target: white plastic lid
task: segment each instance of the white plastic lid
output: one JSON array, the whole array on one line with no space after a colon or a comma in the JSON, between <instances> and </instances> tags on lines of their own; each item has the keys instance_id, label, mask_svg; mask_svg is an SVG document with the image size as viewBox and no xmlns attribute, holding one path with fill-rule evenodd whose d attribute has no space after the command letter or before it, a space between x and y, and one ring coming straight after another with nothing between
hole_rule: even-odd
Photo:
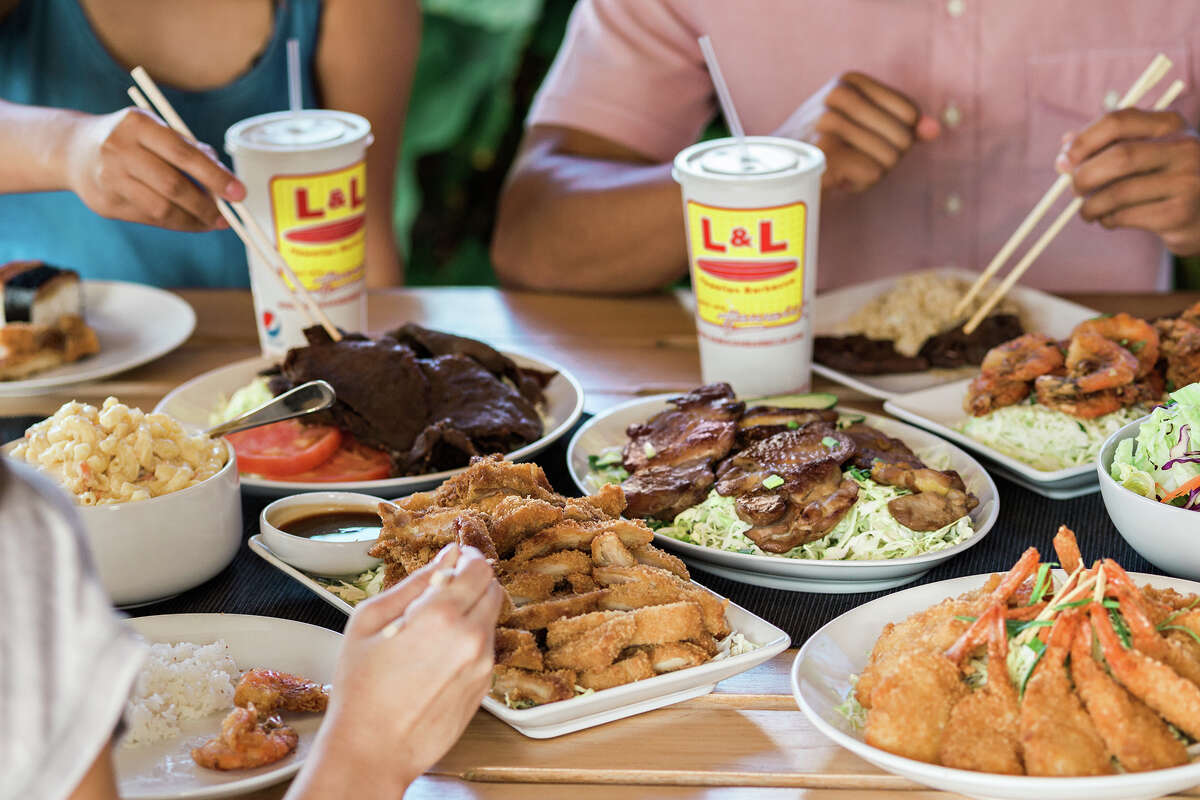
<instances>
[{"instance_id":1,"label":"white plastic lid","mask_svg":"<svg viewBox=\"0 0 1200 800\"><path fill-rule=\"evenodd\" d=\"M226 151L232 153L238 149L269 151L300 151L322 149L354 142L370 136L370 124L364 117L347 112L324 110L304 110L296 112L286 111L252 117L234 124L226 131L225 143Z\"/></svg>"},{"instance_id":2,"label":"white plastic lid","mask_svg":"<svg viewBox=\"0 0 1200 800\"><path fill-rule=\"evenodd\" d=\"M765 175L790 170L796 167L798 160L795 152L781 147L751 142L742 147L736 144L721 146L702 153L696 161L696 166L704 172L722 175Z\"/></svg>"}]
</instances>

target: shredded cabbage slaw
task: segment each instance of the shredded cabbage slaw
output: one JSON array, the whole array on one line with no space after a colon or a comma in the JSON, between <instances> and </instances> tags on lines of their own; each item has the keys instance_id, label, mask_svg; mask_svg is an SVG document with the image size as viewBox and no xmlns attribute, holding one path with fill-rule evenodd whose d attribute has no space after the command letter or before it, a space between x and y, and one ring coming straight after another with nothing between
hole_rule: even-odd
<instances>
[{"instance_id":1,"label":"shredded cabbage slaw","mask_svg":"<svg viewBox=\"0 0 1200 800\"><path fill-rule=\"evenodd\" d=\"M1040 470L1053 471L1088 464L1096 458L1103 444L1111 434L1145 414L1147 410L1141 406L1133 406L1090 420L1080 419L1029 400L1015 405L999 408L984 416L969 418L958 426L959 430L974 439Z\"/></svg>"},{"instance_id":2,"label":"shredded cabbage slaw","mask_svg":"<svg viewBox=\"0 0 1200 800\"><path fill-rule=\"evenodd\" d=\"M1142 424L1136 438L1123 439L1116 447L1110 472L1114 480L1127 489L1148 498L1190 510L1200 511L1200 382L1182 388L1170 394L1171 405L1155 409Z\"/></svg>"}]
</instances>

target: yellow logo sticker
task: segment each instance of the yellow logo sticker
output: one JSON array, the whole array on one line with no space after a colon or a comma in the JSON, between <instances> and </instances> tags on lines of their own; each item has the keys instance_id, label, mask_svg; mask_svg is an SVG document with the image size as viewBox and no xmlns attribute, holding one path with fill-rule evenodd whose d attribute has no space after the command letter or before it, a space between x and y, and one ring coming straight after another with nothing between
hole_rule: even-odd
<instances>
[{"instance_id":1,"label":"yellow logo sticker","mask_svg":"<svg viewBox=\"0 0 1200 800\"><path fill-rule=\"evenodd\" d=\"M727 328L771 328L799 321L803 308L804 265L807 210L804 202L760 209L730 209L687 201L687 212L691 274L699 315L707 322Z\"/></svg>"},{"instance_id":2,"label":"yellow logo sticker","mask_svg":"<svg viewBox=\"0 0 1200 800\"><path fill-rule=\"evenodd\" d=\"M343 169L324 173L274 176L270 182L271 204L277 247L299 279L309 290L332 290L362 279L364 275L366 182L365 162L361 161Z\"/></svg>"}]
</instances>

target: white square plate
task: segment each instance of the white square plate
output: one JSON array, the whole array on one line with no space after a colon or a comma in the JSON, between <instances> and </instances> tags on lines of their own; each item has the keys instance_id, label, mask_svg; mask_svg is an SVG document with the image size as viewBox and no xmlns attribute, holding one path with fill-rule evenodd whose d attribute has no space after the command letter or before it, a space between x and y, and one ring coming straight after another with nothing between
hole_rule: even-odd
<instances>
[{"instance_id":1,"label":"white square plate","mask_svg":"<svg viewBox=\"0 0 1200 800\"><path fill-rule=\"evenodd\" d=\"M756 649L736 656L720 655L707 663L563 701L519 710L512 709L489 695L483 699L482 708L530 738L552 738L710 693L718 682L746 671L773 658L790 645L790 638L784 631L731 602L725 614L732 629L757 645ZM255 553L302 584L322 599L347 614L351 613L352 606L325 589L310 576L279 560L262 541L261 533L250 537L249 545Z\"/></svg>"},{"instance_id":2,"label":"white square plate","mask_svg":"<svg viewBox=\"0 0 1200 800\"><path fill-rule=\"evenodd\" d=\"M960 444L996 463L1022 480L1022 484L1034 491L1055 499L1061 499L1065 496L1077 496L1098 490L1098 486L1094 462L1059 470L1041 470L1003 453L957 430L956 426L966 419L962 404L970 379L963 380L894 397L884 402L884 410L891 414Z\"/></svg>"},{"instance_id":3,"label":"white square plate","mask_svg":"<svg viewBox=\"0 0 1200 800\"><path fill-rule=\"evenodd\" d=\"M866 394L886 400L901 395L958 380L966 376L973 377L978 367L966 367L958 369L935 369L923 372L886 375L866 375L845 373L814 362L813 372ZM1066 338L1078 323L1098 315L1097 311L1038 290L1017 285L1007 295L1023 308L1029 330L1042 332L1057 338ZM836 328L871 300L891 288L901 276L892 277L835 290L818 295L812 303L813 327L815 335L837 335ZM978 277L978 273L958 268L943 268L932 271L941 275L956 277L972 282Z\"/></svg>"}]
</instances>

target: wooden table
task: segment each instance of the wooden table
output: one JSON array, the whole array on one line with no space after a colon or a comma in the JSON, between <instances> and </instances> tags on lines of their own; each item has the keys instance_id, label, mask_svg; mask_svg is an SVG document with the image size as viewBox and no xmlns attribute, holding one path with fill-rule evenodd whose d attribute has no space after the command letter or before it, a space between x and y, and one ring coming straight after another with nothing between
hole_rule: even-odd
<instances>
[{"instance_id":1,"label":"wooden table","mask_svg":"<svg viewBox=\"0 0 1200 800\"><path fill-rule=\"evenodd\" d=\"M748 796L761 800L803 797L824 800L921 800L950 797L887 774L833 744L808 723L791 698L788 674L796 650L789 650L769 663L720 684L713 694L601 727L550 740L529 740L486 713L478 713L457 745L408 792L408 798L492 798L499 800L568 796L580 800L620 796L669 799ZM378 332L407 321L477 337L498 346L535 352L568 367L585 385L588 411L596 412L635 396L694 387L700 379L692 317L672 294L619 300L541 295L470 288L449 288L372 293L369 310L370 328ZM98 402L110 393L147 410L177 384L213 368L258 354L249 294L237 291L182 291L198 313L197 331L181 348L151 364L109 380L38 398L0 400L0 415L48 414L69 398ZM1160 296L1073 295L1070 299L1101 310L1151 316L1175 311L1200 300L1200 293ZM845 403L878 410L880 403L818 379L815 390L835 390ZM281 798L284 787L276 787L247 796L262 800Z\"/></svg>"}]
</instances>

